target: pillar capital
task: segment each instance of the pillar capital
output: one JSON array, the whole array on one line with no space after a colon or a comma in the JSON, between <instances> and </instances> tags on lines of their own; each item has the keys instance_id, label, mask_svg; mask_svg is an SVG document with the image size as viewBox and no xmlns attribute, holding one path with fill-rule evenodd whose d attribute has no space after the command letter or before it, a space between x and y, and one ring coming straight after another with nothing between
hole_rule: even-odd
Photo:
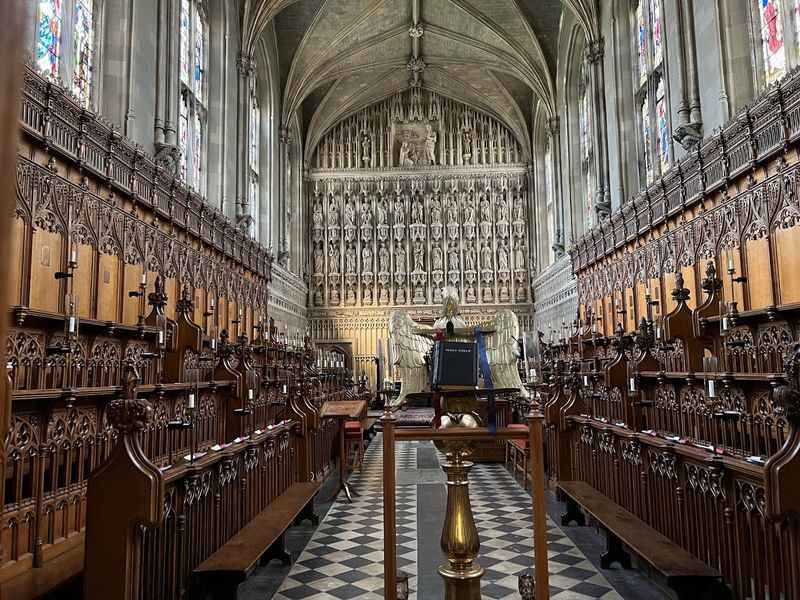
<instances>
[{"instance_id":1,"label":"pillar capital","mask_svg":"<svg viewBox=\"0 0 800 600\"><path fill-rule=\"evenodd\" d=\"M590 64L595 64L601 62L604 56L604 37L600 37L592 40L587 40L585 51L585 59Z\"/></svg>"}]
</instances>

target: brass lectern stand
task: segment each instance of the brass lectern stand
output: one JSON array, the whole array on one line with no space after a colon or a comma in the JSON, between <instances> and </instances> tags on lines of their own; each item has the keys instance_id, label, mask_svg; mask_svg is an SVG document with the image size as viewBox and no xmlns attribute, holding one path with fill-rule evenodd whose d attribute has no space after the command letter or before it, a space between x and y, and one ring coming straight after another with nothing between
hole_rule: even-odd
<instances>
[{"instance_id":1,"label":"brass lectern stand","mask_svg":"<svg viewBox=\"0 0 800 600\"><path fill-rule=\"evenodd\" d=\"M528 439L531 452L530 464L532 485L533 541L535 560L535 588L537 600L549 600L547 544L546 535L546 509L544 495L543 435L542 431L543 415L537 412L527 415L528 430L501 428L493 435L484 427L466 427L450 424L442 428L424 427L395 428L395 416L387 404L382 417L383 437L384 555L384 600L397 600L395 465L395 441L400 440L432 440L448 457L442 467L446 474L448 492L447 507L441 542L442 548L448 558L448 564L438 567L445 582L445 600L476 600L480 598L480 579L484 571L475 561L479 548L479 541L469 499L468 474L473 464L467 461L472 443L483 440Z\"/></svg>"}]
</instances>

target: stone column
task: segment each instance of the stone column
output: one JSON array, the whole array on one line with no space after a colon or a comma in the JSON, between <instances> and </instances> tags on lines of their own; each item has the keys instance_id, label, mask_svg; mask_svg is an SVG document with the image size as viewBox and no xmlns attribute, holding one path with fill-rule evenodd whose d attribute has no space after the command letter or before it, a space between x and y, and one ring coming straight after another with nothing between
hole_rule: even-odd
<instances>
[{"instance_id":1,"label":"stone column","mask_svg":"<svg viewBox=\"0 0 800 600\"><path fill-rule=\"evenodd\" d=\"M180 152L178 146L177 124L180 98L179 70L179 31L177 27L179 20L179 2L172 0L162 0L159 4L158 17L162 25L157 47L156 104L154 127L154 142L156 163L172 173L177 174L180 161Z\"/></svg>"},{"instance_id":2,"label":"stone column","mask_svg":"<svg viewBox=\"0 0 800 600\"><path fill-rule=\"evenodd\" d=\"M551 166L553 177L553 188L552 192L554 196L556 229L555 234L556 239L550 241L552 247L553 247L556 259L560 258L564 253L565 246L567 242L565 227L566 222L564 200L562 196L561 167L560 120L557 115L548 119L547 124L547 132L551 140L551 154L553 162Z\"/></svg>"},{"instance_id":3,"label":"stone column","mask_svg":"<svg viewBox=\"0 0 800 600\"><path fill-rule=\"evenodd\" d=\"M609 189L608 141L607 128L604 71L604 37L593 40L587 40L585 55L586 60L589 66L592 110L594 126L593 131L595 154L595 172L597 189L594 209L599 221L606 219L610 216L611 208Z\"/></svg>"},{"instance_id":4,"label":"stone column","mask_svg":"<svg viewBox=\"0 0 800 600\"><path fill-rule=\"evenodd\" d=\"M277 220L278 230L278 262L282 267L287 267L290 248L289 231L289 218L291 191L291 180L288 176L290 140L288 126L282 126L279 131L279 156L278 160L279 176L279 191L277 207L277 214L272 216Z\"/></svg>"},{"instance_id":5,"label":"stone column","mask_svg":"<svg viewBox=\"0 0 800 600\"><path fill-rule=\"evenodd\" d=\"M238 85L237 124L237 155L239 159L237 174L235 218L238 226L249 230L251 219L248 200L249 138L249 104L250 90L255 71L255 62L252 56L242 53L237 57ZM220 209L225 213L229 212L224 206Z\"/></svg>"},{"instance_id":6,"label":"stone column","mask_svg":"<svg viewBox=\"0 0 800 600\"><path fill-rule=\"evenodd\" d=\"M679 63L678 76L681 96L678 113L678 125L674 130L673 138L687 150L693 147L702 140L703 132L699 89L694 26L694 11L693 0L678 0L677 5L679 14L678 33L678 48L682 59Z\"/></svg>"}]
</instances>

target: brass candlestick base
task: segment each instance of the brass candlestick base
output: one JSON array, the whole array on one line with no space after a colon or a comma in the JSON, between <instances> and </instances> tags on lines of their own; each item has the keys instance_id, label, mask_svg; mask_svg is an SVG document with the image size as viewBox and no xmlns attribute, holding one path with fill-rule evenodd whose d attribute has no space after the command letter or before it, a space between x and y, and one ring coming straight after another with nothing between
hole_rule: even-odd
<instances>
[{"instance_id":1,"label":"brass candlestick base","mask_svg":"<svg viewBox=\"0 0 800 600\"><path fill-rule=\"evenodd\" d=\"M473 463L462 460L465 452L460 448L448 454L449 462L441 465L447 476L446 482L448 493L445 520L441 538L441 547L449 562L439 567L438 572L443 577L445 585L445 600L480 600L480 580L485 570L474 562L480 547L479 537L473 516L469 496L468 475Z\"/></svg>"}]
</instances>

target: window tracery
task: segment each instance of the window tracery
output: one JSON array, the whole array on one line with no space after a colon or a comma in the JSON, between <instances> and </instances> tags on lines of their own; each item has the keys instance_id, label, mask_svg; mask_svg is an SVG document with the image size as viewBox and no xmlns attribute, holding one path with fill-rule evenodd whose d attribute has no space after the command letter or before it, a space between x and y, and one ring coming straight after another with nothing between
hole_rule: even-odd
<instances>
[{"instance_id":1,"label":"window tracery","mask_svg":"<svg viewBox=\"0 0 800 600\"><path fill-rule=\"evenodd\" d=\"M259 230L258 223L258 215L260 184L260 151L261 117L260 107L255 84L250 89L249 140L248 200L250 215L253 220L253 227L252 231L257 234Z\"/></svg>"}]
</instances>

